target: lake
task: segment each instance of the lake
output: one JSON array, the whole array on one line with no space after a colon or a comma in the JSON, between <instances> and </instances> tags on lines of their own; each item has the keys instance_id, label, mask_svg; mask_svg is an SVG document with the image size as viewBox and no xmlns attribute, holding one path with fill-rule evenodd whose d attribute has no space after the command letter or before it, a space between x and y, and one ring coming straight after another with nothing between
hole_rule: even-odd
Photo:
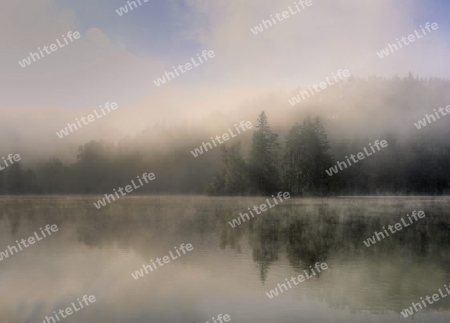
<instances>
[{"instance_id":1,"label":"lake","mask_svg":"<svg viewBox=\"0 0 450 323\"><path fill-rule=\"evenodd\" d=\"M281 323L308 322L405 322L401 311L450 283L450 197L388 197L384 198L356 197L321 199L289 199L234 228L228 223L250 207L265 203L265 198L249 197L155 196L147 197L133 196L122 198L99 210L92 205L100 196L9 196L0 198L0 252L17 245L16 241L40 234L41 239L0 261L0 288L2 295L0 305L0 322L41 322L61 309L65 309L85 295L94 295L97 300L63 319L59 322L89 322L213 323L219 314L228 314L234 323L273 322ZM449 322L450 297L437 301L412 315L414 322ZM363 242L385 226L399 222L414 210L425 212L425 217L368 247ZM301 275L317 262L326 264L329 268L269 299L267 293L290 278ZM59 230L41 238L47 224L57 226ZM152 269L135 279L132 274L153 263ZM180 249L191 243L192 250Z\"/></svg>"}]
</instances>

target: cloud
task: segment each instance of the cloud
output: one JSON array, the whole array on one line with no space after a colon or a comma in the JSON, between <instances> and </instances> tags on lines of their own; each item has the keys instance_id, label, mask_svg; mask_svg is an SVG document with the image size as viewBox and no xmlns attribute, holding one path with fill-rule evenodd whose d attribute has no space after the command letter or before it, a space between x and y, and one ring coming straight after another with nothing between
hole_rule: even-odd
<instances>
[{"instance_id":1,"label":"cloud","mask_svg":"<svg viewBox=\"0 0 450 323\"><path fill-rule=\"evenodd\" d=\"M239 119L255 105L243 102L257 102L273 92L284 103L292 96L292 91L300 85L320 81L339 69L348 69L353 75L364 76L375 74L386 76L405 75L409 70L422 76L448 76L448 46L443 28L381 60L375 54L397 38L412 33L420 24L420 8L416 1L405 1L400 5L388 0L364 3L358 0L312 0L312 5L256 36L249 29L293 5L293 1L229 0L190 0L170 2L172 30L153 39L168 46L176 39L192 44L175 55L157 55L150 50L144 54L131 52L111 28L83 25L74 10L52 0L19 0L5 3L0 13L0 35L4 49L0 61L0 85L3 89L0 110L0 146L8 153L14 149L30 151L30 155L45 157L49 155L72 152L76 146L90 139L105 139L116 140L126 135L138 133L147 126L164 120L173 123L189 118L201 119L218 111ZM108 101L117 102L120 108L112 114L61 140L56 137L55 132ZM188 62L204 49L214 50L216 57L157 89L152 81L176 65ZM83 37L24 68L17 63L39 47L52 44L69 31L79 31ZM122 25L136 23L131 18L119 20ZM131 33L128 37L135 42L146 42ZM145 7L153 13L158 7ZM112 25L117 20L105 20Z\"/></svg>"},{"instance_id":2,"label":"cloud","mask_svg":"<svg viewBox=\"0 0 450 323\"><path fill-rule=\"evenodd\" d=\"M420 44L416 43L381 62L374 53L401 36L409 34L420 25L414 22L417 14L417 4L412 1L406 1L399 5L387 0L383 0L369 3L356 0L330 0L312 1L312 5L257 35L251 33L250 28L260 24L262 19L269 20L271 15L287 10L289 6L294 7L293 1L285 0L275 2L271 1L250 0L244 2L235 0L210 2L203 0L189 0L191 12L185 17L187 26L194 21L200 21L202 25L208 25L208 29L201 33L196 31L201 27L193 23L192 34L198 34L197 40L204 46L217 51L217 74L237 81L237 87L250 83L267 88L279 86L287 86L296 82L322 78L338 68L347 68L362 76L371 74L386 75L404 74L411 70L419 70L427 75L434 75L442 70L442 66L435 63L434 59L443 53L439 45L445 37L443 33L432 34Z\"/></svg>"},{"instance_id":3,"label":"cloud","mask_svg":"<svg viewBox=\"0 0 450 323\"><path fill-rule=\"evenodd\" d=\"M103 33L100 29L96 28L91 28L87 30L86 35L87 39L95 46L108 50L113 50L116 48L115 47L108 36Z\"/></svg>"},{"instance_id":4,"label":"cloud","mask_svg":"<svg viewBox=\"0 0 450 323\"><path fill-rule=\"evenodd\" d=\"M0 69L2 73L1 84L5 94L2 98L2 107L31 106L39 107L54 105L65 108L78 108L91 104L97 105L109 100L132 102L145 93L151 84L150 71L161 64L159 60L150 58L142 59L127 51L124 45L116 43L99 28L91 27L85 28L79 25L74 12L69 8L64 8L54 2L55 1L27 1L9 2L3 5L1 16L3 27L0 32L5 50L0 61ZM63 37L70 31L79 31L82 37L51 53L23 68L17 63L33 52L38 52L38 47L49 46L58 40L64 44ZM15 19L17 13L24 19L19 20Z\"/></svg>"}]
</instances>

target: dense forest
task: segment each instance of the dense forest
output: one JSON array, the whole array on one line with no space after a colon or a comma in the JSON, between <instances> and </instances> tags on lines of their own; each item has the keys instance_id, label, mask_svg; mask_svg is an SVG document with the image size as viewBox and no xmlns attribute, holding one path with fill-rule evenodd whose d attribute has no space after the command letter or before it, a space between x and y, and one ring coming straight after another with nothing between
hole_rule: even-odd
<instances>
[{"instance_id":1,"label":"dense forest","mask_svg":"<svg viewBox=\"0 0 450 323\"><path fill-rule=\"evenodd\" d=\"M410 76L403 79L396 77L389 79L377 78L359 79L351 78L346 85L340 85L299 104L299 112L293 112L281 123L271 123L274 112L265 105L258 109L272 112L259 114L252 133L248 131L231 141L196 158L189 152L213 134L211 129L203 134L191 133L189 125L178 125L176 129L159 125L145 130L134 138L127 137L116 143L94 140L79 146L75 162L65 164L57 156L25 167L20 162L0 171L0 194L105 194L144 173L153 172L157 179L139 189L133 194L196 194L229 195L268 195L280 191L287 191L296 196L356 195L381 194L405 195L414 194L449 194L450 175L446 168L450 161L450 146L448 142L448 122L444 117L419 130L413 124L440 106L450 102L450 81L438 79L421 79ZM324 171L351 154L355 154L375 140L387 140L389 146L376 154L330 177ZM345 112L343 108L351 106L353 110ZM269 106L277 104L268 99Z\"/></svg>"}]
</instances>

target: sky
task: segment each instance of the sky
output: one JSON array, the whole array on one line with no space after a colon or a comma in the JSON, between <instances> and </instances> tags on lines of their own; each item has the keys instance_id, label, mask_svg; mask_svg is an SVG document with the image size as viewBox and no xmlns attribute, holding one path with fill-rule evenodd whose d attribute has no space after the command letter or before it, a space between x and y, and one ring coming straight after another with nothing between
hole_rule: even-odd
<instances>
[{"instance_id":1,"label":"sky","mask_svg":"<svg viewBox=\"0 0 450 323\"><path fill-rule=\"evenodd\" d=\"M2 93L0 104L0 147L10 149L32 144L42 150L44 145L60 149L72 149L65 143L80 144L88 138L116 140L124 136L136 134L155 122L175 122L188 119L200 120L216 113L239 115L246 103L258 100L271 93L288 98L297 86L320 81L340 69L347 69L354 75L405 76L410 71L424 77L434 76L448 78L450 73L449 42L450 24L447 19L450 3L444 0L416 1L312 0L312 5L257 35L249 30L271 15L294 6L294 1L244 0L150 0L121 16L115 11L128 3L122 0L6 0L0 12L0 37L3 45L0 60L0 78ZM64 143L54 134L77 117L85 115L106 102L117 102L119 109L106 118L90 125L90 129L71 136ZM403 36L411 34L427 22L438 22L439 29L383 59L377 57L376 52ZM214 50L215 57L158 88L153 81L177 64L185 64L204 50ZM24 68L17 63L39 48L54 43L69 31L79 31L82 37Z\"/></svg>"}]
</instances>

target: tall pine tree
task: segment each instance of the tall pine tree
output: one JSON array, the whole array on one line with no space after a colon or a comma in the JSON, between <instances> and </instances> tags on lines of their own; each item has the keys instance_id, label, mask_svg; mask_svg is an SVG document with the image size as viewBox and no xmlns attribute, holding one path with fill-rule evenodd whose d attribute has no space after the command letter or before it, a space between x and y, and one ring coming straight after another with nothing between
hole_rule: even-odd
<instances>
[{"instance_id":1,"label":"tall pine tree","mask_svg":"<svg viewBox=\"0 0 450 323\"><path fill-rule=\"evenodd\" d=\"M278 135L274 133L271 129L264 111L262 111L258 118L258 124L253 135L253 139L249 161L249 170L250 178L253 188L253 193L264 194L271 194L280 189L279 168L279 150Z\"/></svg>"}]
</instances>

